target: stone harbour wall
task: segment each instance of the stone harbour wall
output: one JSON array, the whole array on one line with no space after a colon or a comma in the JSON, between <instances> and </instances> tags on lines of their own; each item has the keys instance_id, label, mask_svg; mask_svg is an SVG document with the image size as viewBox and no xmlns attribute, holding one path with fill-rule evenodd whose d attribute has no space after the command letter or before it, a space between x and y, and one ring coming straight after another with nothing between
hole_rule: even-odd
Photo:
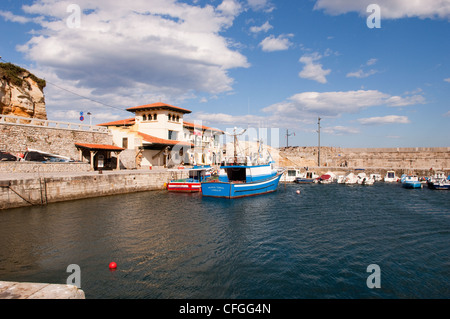
<instances>
[{"instance_id":1,"label":"stone harbour wall","mask_svg":"<svg viewBox=\"0 0 450 319\"><path fill-rule=\"evenodd\" d=\"M177 172L175 177L174 173L166 170L149 171L139 170L131 170L127 171L112 171L100 173L93 172L68 175L46 174L42 176L35 174L28 174L28 176L17 176L17 178L0 178L0 209L4 209L27 206L44 205L57 202L104 196L130 193L135 192L161 190L165 189L165 183L169 182L172 178L182 178L187 177L187 172L183 171Z\"/></svg>"},{"instance_id":2,"label":"stone harbour wall","mask_svg":"<svg viewBox=\"0 0 450 319\"><path fill-rule=\"evenodd\" d=\"M450 168L450 147L422 148L351 148L321 147L320 152L320 166L329 167L373 168L396 169L422 169L445 170ZM291 166L302 167L308 167L317 166L318 162L318 147L289 147L280 149L280 162L282 166L287 167Z\"/></svg>"},{"instance_id":3,"label":"stone harbour wall","mask_svg":"<svg viewBox=\"0 0 450 319\"><path fill-rule=\"evenodd\" d=\"M81 131L40 126L32 126L2 123L0 126L0 150L14 154L23 153L28 149L36 149L42 151L69 157L78 160L79 156L75 143L105 144L112 145L112 135L108 133L87 131Z\"/></svg>"}]
</instances>

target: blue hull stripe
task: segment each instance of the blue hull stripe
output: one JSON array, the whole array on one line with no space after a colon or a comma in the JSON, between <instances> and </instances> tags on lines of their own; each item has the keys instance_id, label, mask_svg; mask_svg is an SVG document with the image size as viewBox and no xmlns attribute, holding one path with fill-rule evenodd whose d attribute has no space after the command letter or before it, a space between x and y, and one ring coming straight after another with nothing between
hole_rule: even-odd
<instances>
[{"instance_id":1,"label":"blue hull stripe","mask_svg":"<svg viewBox=\"0 0 450 319\"><path fill-rule=\"evenodd\" d=\"M269 180L251 183L246 183L242 184L238 183L210 182L202 183L202 195L209 197L216 197L235 198L240 197L253 196L272 192L276 191L281 175L282 174L275 176Z\"/></svg>"}]
</instances>

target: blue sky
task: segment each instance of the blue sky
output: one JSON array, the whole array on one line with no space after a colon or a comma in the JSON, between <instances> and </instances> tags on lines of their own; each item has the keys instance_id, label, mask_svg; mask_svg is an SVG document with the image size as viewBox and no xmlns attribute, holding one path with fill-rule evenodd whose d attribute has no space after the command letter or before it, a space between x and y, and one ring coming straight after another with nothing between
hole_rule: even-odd
<instances>
[{"instance_id":1,"label":"blue sky","mask_svg":"<svg viewBox=\"0 0 450 319\"><path fill-rule=\"evenodd\" d=\"M312 146L317 144L317 118L321 117L321 145L340 147L430 147L449 146L450 92L450 0L409 1L403 0L340 0L271 1L267 0L227 0L209 1L139 0L128 3L103 0L34 0L24 1L2 0L0 7L0 28L2 32L0 55L2 59L29 69L48 82L45 92L48 117L53 120L77 122L80 111L93 112L93 124L130 117L124 108L161 101L193 110L186 119L226 130L234 126L280 129L280 146L286 146L285 130L296 134L289 137L289 145ZM366 20L372 13L366 9L373 2L380 8L381 28L369 28ZM68 7L74 3L81 11L78 25L74 24L75 11Z\"/></svg>"}]
</instances>

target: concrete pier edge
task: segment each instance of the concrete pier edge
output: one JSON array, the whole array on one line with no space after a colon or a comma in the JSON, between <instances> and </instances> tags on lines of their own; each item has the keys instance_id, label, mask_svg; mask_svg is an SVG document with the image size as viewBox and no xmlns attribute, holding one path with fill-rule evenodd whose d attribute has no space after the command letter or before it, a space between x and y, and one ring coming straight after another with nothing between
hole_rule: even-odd
<instances>
[{"instance_id":1,"label":"concrete pier edge","mask_svg":"<svg viewBox=\"0 0 450 319\"><path fill-rule=\"evenodd\" d=\"M0 281L0 299L86 299L84 291L73 285L41 283L28 283Z\"/></svg>"}]
</instances>

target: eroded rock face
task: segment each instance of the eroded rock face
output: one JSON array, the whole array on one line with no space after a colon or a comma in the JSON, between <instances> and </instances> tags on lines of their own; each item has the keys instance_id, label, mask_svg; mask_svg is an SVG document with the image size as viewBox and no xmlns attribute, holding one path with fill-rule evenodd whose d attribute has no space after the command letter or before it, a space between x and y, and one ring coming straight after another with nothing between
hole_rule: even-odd
<instances>
[{"instance_id":1,"label":"eroded rock face","mask_svg":"<svg viewBox=\"0 0 450 319\"><path fill-rule=\"evenodd\" d=\"M8 63L0 63L0 114L42 119L47 119L43 89L45 86L45 81L39 79L26 70Z\"/></svg>"}]
</instances>

